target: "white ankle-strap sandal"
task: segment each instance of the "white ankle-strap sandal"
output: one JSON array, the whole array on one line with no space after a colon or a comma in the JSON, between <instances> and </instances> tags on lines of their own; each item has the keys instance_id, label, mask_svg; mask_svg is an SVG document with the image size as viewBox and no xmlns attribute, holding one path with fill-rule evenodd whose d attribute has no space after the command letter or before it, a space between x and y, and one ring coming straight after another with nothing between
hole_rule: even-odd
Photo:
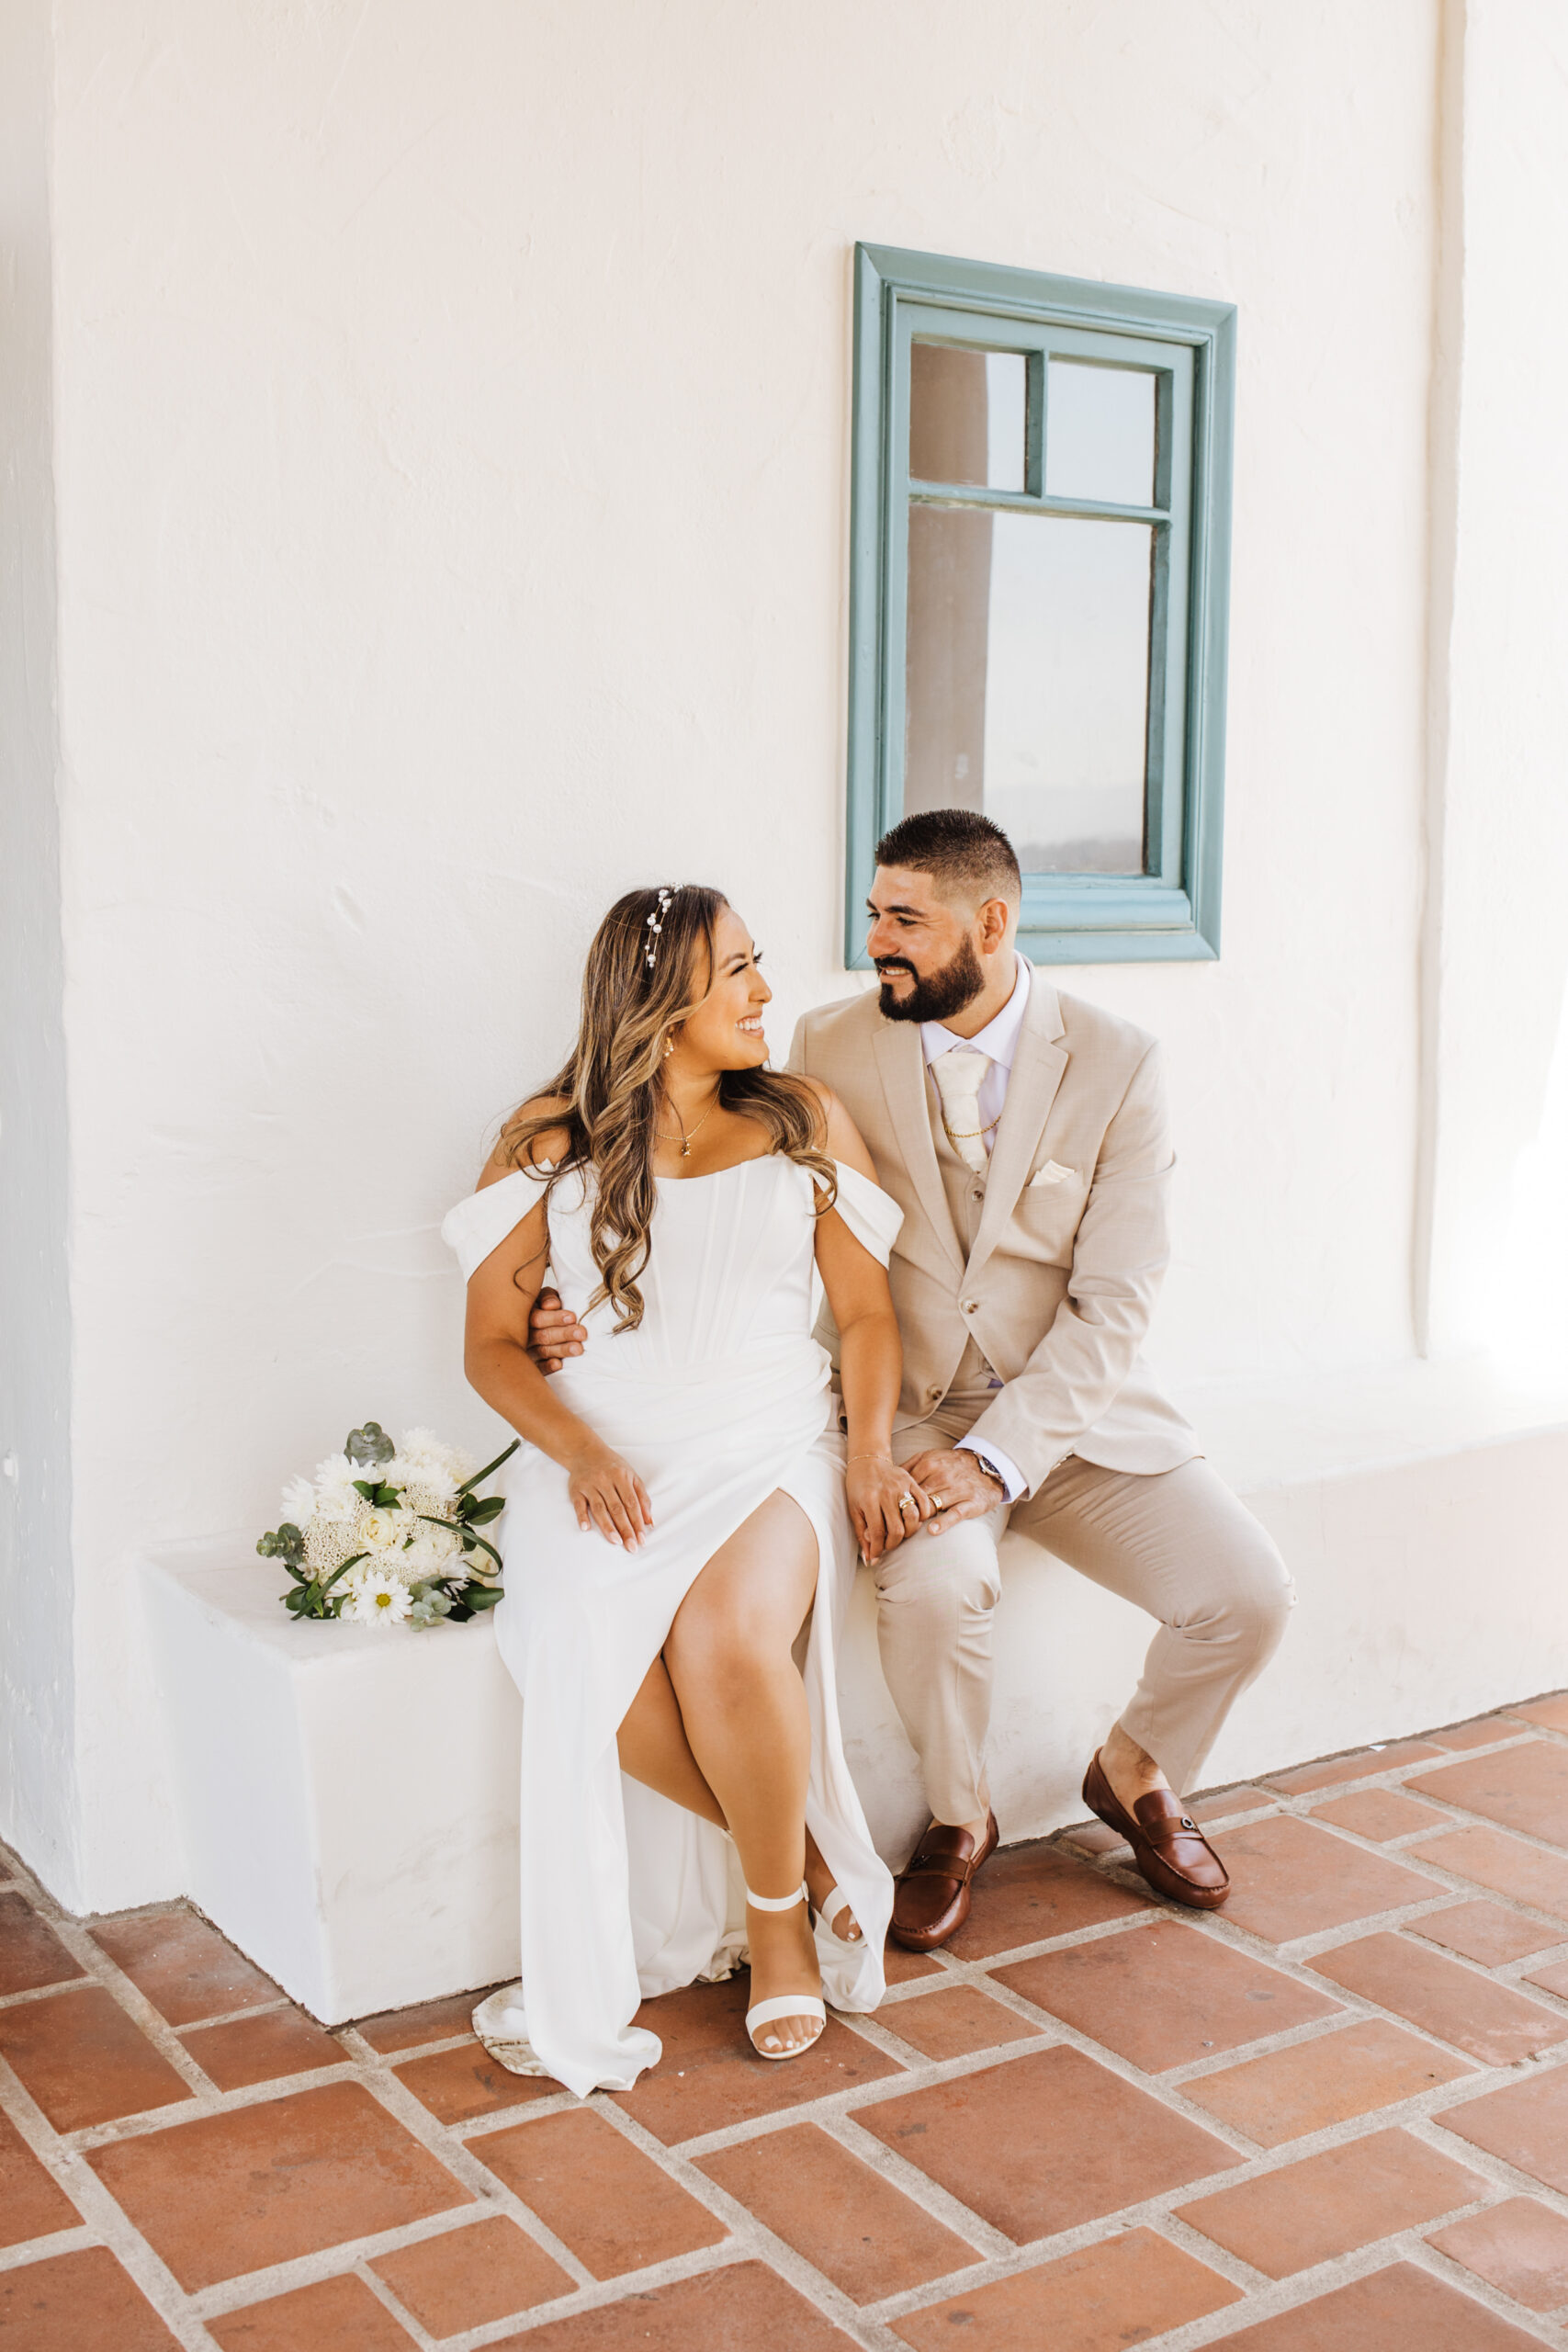
<instances>
[{"instance_id":1,"label":"white ankle-strap sandal","mask_svg":"<svg viewBox=\"0 0 1568 2352\"><path fill-rule=\"evenodd\" d=\"M798 2056L814 2045L826 2023L826 2007L819 1996L802 1994L775 1996L753 2005L746 2013L745 2026L757 2055L773 2063ZM810 2017L818 2022L818 2034L795 2049L768 2051L756 2042L757 2029L785 2017ZM797 1892L784 1899L759 1896L749 1886L745 1891L747 1905L760 1912L779 1914L789 1911L804 1901L809 1909L809 1892L804 1881Z\"/></svg>"},{"instance_id":2,"label":"white ankle-strap sandal","mask_svg":"<svg viewBox=\"0 0 1568 2352\"><path fill-rule=\"evenodd\" d=\"M816 1906L816 1916L833 1942L842 1950L857 1950L863 1947L864 1939L853 1914L852 1905L841 1888L835 1883L819 1906ZM851 1937L840 1937L832 1923L842 1910L850 1910L856 1932Z\"/></svg>"}]
</instances>

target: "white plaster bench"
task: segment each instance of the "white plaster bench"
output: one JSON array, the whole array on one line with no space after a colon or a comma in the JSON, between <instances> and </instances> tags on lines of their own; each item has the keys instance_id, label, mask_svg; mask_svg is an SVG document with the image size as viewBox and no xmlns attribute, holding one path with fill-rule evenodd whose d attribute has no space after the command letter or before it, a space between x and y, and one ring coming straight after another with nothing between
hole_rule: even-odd
<instances>
[{"instance_id":1,"label":"white plaster bench","mask_svg":"<svg viewBox=\"0 0 1568 2352\"><path fill-rule=\"evenodd\" d=\"M190 1899L316 2017L331 2023L505 1979L516 1967L515 1793L518 1702L487 1619L423 1633L292 1622L277 1605L278 1570L266 1561L150 1564L143 1574ZM1187 1399L1220 1467L1274 1533L1295 1573L1302 1601L1280 1658L1237 1708L1204 1775L1210 1785L1431 1726L1568 1682L1563 1497L1568 1488L1568 1418L1562 1399L1512 1392L1474 1364L1241 1387ZM1006 1544L992 1753L993 1792L1004 1838L1017 1841L1081 1817L1082 1766L1134 1681L1149 1630L1145 1618L1016 1538ZM870 1578L862 1576L851 1612L840 1679L848 1752L879 1847L898 1861L922 1818L915 1764L880 1677Z\"/></svg>"}]
</instances>

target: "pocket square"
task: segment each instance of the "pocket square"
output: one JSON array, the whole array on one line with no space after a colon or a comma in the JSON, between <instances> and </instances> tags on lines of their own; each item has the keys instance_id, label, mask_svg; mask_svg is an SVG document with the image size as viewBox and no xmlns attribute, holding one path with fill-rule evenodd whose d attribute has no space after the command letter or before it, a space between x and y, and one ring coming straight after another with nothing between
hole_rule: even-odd
<instances>
[{"instance_id":1,"label":"pocket square","mask_svg":"<svg viewBox=\"0 0 1568 2352\"><path fill-rule=\"evenodd\" d=\"M1041 1167L1029 1180L1029 1189L1043 1186L1057 1184L1075 1180L1076 1170L1050 1160Z\"/></svg>"}]
</instances>

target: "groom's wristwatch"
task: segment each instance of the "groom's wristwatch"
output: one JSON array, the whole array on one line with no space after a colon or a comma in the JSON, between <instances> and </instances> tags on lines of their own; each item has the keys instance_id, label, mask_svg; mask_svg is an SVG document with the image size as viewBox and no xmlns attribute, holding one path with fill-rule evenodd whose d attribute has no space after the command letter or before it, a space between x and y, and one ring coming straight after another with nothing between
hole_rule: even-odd
<instances>
[{"instance_id":1,"label":"groom's wristwatch","mask_svg":"<svg viewBox=\"0 0 1568 2352\"><path fill-rule=\"evenodd\" d=\"M1009 1487L1006 1479L993 1463L975 1446L964 1449L971 1453L985 1476L998 1487L1003 1502L1008 1499Z\"/></svg>"}]
</instances>

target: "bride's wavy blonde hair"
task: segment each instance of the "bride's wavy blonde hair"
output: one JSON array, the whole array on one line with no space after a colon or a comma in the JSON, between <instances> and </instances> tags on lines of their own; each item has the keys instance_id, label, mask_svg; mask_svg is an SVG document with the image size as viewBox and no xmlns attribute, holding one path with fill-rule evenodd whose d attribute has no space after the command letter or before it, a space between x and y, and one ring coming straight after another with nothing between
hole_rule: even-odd
<instances>
[{"instance_id":1,"label":"bride's wavy blonde hair","mask_svg":"<svg viewBox=\"0 0 1568 2352\"><path fill-rule=\"evenodd\" d=\"M672 890L631 890L615 902L599 926L584 964L580 1033L565 1065L539 1093L558 1098L566 1107L511 1117L502 1133L498 1154L514 1167L531 1164L533 1145L543 1134L566 1129L568 1145L557 1160L548 1189L570 1171L593 1169L590 1243L603 1279L590 1305L610 1300L620 1331L637 1329L645 1309L637 1281L648 1266L656 1193L653 1162L658 1108L665 1099L660 1074L669 1034L697 1010L713 984L715 925L728 901L715 888L685 883ZM719 1100L765 1129L773 1151L792 1159L825 1180L818 1210L830 1206L836 1194L833 1163L822 1148L824 1122L818 1099L804 1080L761 1068L721 1072Z\"/></svg>"}]
</instances>

